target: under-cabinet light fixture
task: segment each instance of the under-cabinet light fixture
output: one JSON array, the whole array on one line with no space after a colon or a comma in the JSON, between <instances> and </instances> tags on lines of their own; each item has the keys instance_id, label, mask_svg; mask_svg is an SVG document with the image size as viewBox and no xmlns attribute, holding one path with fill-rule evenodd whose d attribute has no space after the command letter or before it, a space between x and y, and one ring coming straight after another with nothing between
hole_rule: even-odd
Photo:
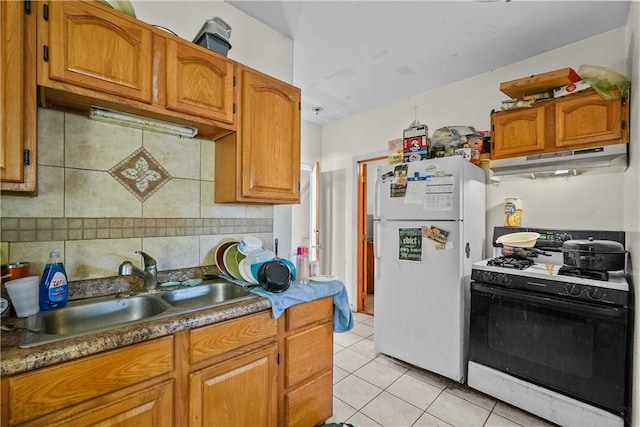
<instances>
[{"instance_id":1,"label":"under-cabinet light fixture","mask_svg":"<svg viewBox=\"0 0 640 427\"><path fill-rule=\"evenodd\" d=\"M123 126L132 127L145 130L149 130L167 134L176 135L183 137L192 138L196 136L198 132L197 128L167 122L149 118L111 110L98 107L91 107L89 114L89 119Z\"/></svg>"}]
</instances>

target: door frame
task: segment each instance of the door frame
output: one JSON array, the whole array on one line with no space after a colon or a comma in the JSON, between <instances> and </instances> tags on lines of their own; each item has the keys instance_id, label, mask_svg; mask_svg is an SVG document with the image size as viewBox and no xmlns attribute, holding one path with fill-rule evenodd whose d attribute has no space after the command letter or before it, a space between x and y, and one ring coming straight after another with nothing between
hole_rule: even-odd
<instances>
[{"instance_id":1,"label":"door frame","mask_svg":"<svg viewBox=\"0 0 640 427\"><path fill-rule=\"evenodd\" d=\"M355 158L356 178L355 182L356 188L356 232L355 239L357 267L356 311L361 313L365 307L366 290L368 275L366 261L368 253L366 234L367 236L367 214L368 196L374 197L376 195L367 195L367 183L366 179L368 170L368 163L383 160L389 158L386 152L379 152ZM373 313L364 312L369 314Z\"/></svg>"}]
</instances>

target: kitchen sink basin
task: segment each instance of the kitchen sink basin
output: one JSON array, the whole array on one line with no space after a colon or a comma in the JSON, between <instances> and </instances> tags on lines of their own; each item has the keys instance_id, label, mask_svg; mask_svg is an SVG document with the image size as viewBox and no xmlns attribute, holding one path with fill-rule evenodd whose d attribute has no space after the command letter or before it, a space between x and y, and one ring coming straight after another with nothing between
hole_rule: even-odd
<instances>
[{"instance_id":1,"label":"kitchen sink basin","mask_svg":"<svg viewBox=\"0 0 640 427\"><path fill-rule=\"evenodd\" d=\"M56 310L42 312L38 323L40 331L45 334L63 335L76 334L108 328L112 326L136 321L154 316L164 312L169 308L158 299L149 295L124 298L110 298L100 301L92 300L87 303L70 306Z\"/></svg>"},{"instance_id":2,"label":"kitchen sink basin","mask_svg":"<svg viewBox=\"0 0 640 427\"><path fill-rule=\"evenodd\" d=\"M64 308L48 311L42 311L25 319L24 327L40 332L24 331L19 347L26 348L71 338L109 330L114 328L177 315L221 305L257 296L240 286L221 279L207 280L200 285L169 290L160 290L149 294L129 296L118 295L92 298L84 300L72 301Z\"/></svg>"},{"instance_id":3,"label":"kitchen sink basin","mask_svg":"<svg viewBox=\"0 0 640 427\"><path fill-rule=\"evenodd\" d=\"M249 291L242 287L226 281L217 281L213 282L209 282L199 286L178 289L163 292L160 296L165 301L175 307L186 308L192 308L208 306L214 306L228 301L235 300L253 295Z\"/></svg>"}]
</instances>

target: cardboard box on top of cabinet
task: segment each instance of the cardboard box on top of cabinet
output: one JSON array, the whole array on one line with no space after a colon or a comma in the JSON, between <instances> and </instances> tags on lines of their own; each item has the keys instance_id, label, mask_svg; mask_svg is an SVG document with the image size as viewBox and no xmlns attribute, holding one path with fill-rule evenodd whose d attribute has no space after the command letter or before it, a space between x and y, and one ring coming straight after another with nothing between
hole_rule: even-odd
<instances>
[{"instance_id":1,"label":"cardboard box on top of cabinet","mask_svg":"<svg viewBox=\"0 0 640 427\"><path fill-rule=\"evenodd\" d=\"M504 82L500 84L500 91L512 98L521 98L526 95L531 95L552 90L565 85L579 81L580 77L575 70L570 67L525 77L510 81Z\"/></svg>"},{"instance_id":2,"label":"cardboard box on top of cabinet","mask_svg":"<svg viewBox=\"0 0 640 427\"><path fill-rule=\"evenodd\" d=\"M554 90L553 97L556 98L568 95L584 90L591 88L590 84L582 80L563 86Z\"/></svg>"}]
</instances>

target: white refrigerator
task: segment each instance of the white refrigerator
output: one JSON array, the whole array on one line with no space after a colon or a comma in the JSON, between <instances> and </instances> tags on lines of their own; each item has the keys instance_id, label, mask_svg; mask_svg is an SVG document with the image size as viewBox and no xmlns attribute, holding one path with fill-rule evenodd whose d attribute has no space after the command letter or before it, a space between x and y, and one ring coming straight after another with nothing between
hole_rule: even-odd
<instances>
[{"instance_id":1,"label":"white refrigerator","mask_svg":"<svg viewBox=\"0 0 640 427\"><path fill-rule=\"evenodd\" d=\"M468 346L469 283L472 263L482 260L485 235L485 171L458 156L440 158L379 167L375 187L374 220L375 285L374 298L374 343L377 351L459 382L465 383Z\"/></svg>"}]
</instances>

